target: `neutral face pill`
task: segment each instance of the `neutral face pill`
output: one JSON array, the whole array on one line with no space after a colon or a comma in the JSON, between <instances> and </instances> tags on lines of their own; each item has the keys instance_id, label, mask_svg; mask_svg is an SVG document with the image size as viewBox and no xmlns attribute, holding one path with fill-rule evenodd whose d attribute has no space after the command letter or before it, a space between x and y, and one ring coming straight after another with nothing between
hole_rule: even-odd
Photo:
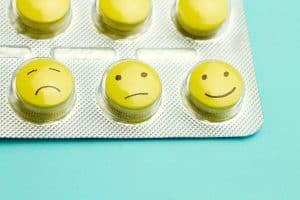
<instances>
[{"instance_id":1,"label":"neutral face pill","mask_svg":"<svg viewBox=\"0 0 300 200\"><path fill-rule=\"evenodd\" d=\"M16 6L17 14L22 27L23 26L29 28L33 32L50 33L54 34L63 30L68 26L70 18L69 17L71 4L70 0L16 0Z\"/></svg>"},{"instance_id":2,"label":"neutral face pill","mask_svg":"<svg viewBox=\"0 0 300 200\"><path fill-rule=\"evenodd\" d=\"M149 66L143 63L136 61L127 61L118 64L110 70L107 76L106 83L106 93L109 99L121 107L132 110L138 110L147 108L154 104L159 98L161 94L161 83L158 74Z\"/></svg>"},{"instance_id":3,"label":"neutral face pill","mask_svg":"<svg viewBox=\"0 0 300 200\"><path fill-rule=\"evenodd\" d=\"M107 75L105 85L105 90L108 101L110 105L120 112L126 115L131 116L133 121L140 120L150 117L155 109L160 99L162 88L160 79L156 71L146 64L138 61L131 60L120 63L111 68ZM141 119L133 119L137 116L137 117Z\"/></svg>"},{"instance_id":4,"label":"neutral face pill","mask_svg":"<svg viewBox=\"0 0 300 200\"><path fill-rule=\"evenodd\" d=\"M200 37L208 37L216 33L216 32L223 24L226 20L229 14L229 5L228 0L178 0L177 9L177 20L179 24L183 29L184 31L193 36Z\"/></svg>"},{"instance_id":5,"label":"neutral face pill","mask_svg":"<svg viewBox=\"0 0 300 200\"><path fill-rule=\"evenodd\" d=\"M239 72L230 65L223 62L217 61L209 61L201 64L196 67L192 72L189 79L188 83L189 97L193 104L200 110L210 113L221 113L229 111L235 107L240 101L244 93L244 83L242 77Z\"/></svg>"},{"instance_id":6,"label":"neutral face pill","mask_svg":"<svg viewBox=\"0 0 300 200\"><path fill-rule=\"evenodd\" d=\"M123 32L138 32L144 25L147 20L151 15L152 1L150 0L98 0L98 10L101 15L101 19L105 25L112 29Z\"/></svg>"},{"instance_id":7,"label":"neutral face pill","mask_svg":"<svg viewBox=\"0 0 300 200\"><path fill-rule=\"evenodd\" d=\"M17 94L21 101L30 106L39 109L45 109L56 108L60 106L65 104L72 96L74 92L74 80L72 75L70 71L63 65L51 59L38 59L30 62L26 64L20 69L16 75L16 90Z\"/></svg>"}]
</instances>

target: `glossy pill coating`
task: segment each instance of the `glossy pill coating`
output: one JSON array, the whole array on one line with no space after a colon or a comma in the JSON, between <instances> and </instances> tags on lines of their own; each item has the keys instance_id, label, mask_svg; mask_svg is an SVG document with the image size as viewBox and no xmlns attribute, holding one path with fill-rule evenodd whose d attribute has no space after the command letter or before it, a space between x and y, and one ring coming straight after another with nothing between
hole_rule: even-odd
<instances>
[{"instance_id":1,"label":"glossy pill coating","mask_svg":"<svg viewBox=\"0 0 300 200\"><path fill-rule=\"evenodd\" d=\"M98 0L98 12L101 14L102 20L106 25L112 29L123 32L136 32L143 27L145 23L151 14L152 4L152 0Z\"/></svg>"},{"instance_id":2,"label":"glossy pill coating","mask_svg":"<svg viewBox=\"0 0 300 200\"><path fill-rule=\"evenodd\" d=\"M71 0L16 0L16 8L19 21L25 30L28 31L46 33L51 33L54 35L66 29L70 22L70 18Z\"/></svg>"},{"instance_id":3,"label":"glossy pill coating","mask_svg":"<svg viewBox=\"0 0 300 200\"><path fill-rule=\"evenodd\" d=\"M228 111L236 106L240 101L243 96L244 92L244 82L242 77L240 73L234 68L230 65L226 63L219 61L207 61L197 66L192 72L189 79L188 83L189 97L193 104L199 109L206 112L211 113L220 113Z\"/></svg>"},{"instance_id":4,"label":"glossy pill coating","mask_svg":"<svg viewBox=\"0 0 300 200\"><path fill-rule=\"evenodd\" d=\"M25 104L37 109L43 110L44 109L54 109L59 107L67 103L71 99L74 92L74 80L72 75L68 68L62 64L52 59L37 59L31 61L27 63L17 72L16 77L16 89L17 95L21 101Z\"/></svg>"},{"instance_id":5,"label":"glossy pill coating","mask_svg":"<svg viewBox=\"0 0 300 200\"><path fill-rule=\"evenodd\" d=\"M177 20L179 24L183 29L184 31L193 36L198 37L208 37L216 33L216 32L223 24L226 20L229 14L229 4L228 0L178 0L177 9Z\"/></svg>"}]
</instances>

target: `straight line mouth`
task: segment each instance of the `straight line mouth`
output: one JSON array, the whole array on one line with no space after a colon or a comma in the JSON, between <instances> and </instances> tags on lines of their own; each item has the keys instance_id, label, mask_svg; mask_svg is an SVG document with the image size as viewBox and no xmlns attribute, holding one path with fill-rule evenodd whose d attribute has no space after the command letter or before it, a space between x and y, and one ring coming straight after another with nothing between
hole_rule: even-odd
<instances>
[{"instance_id":1,"label":"straight line mouth","mask_svg":"<svg viewBox=\"0 0 300 200\"><path fill-rule=\"evenodd\" d=\"M235 90L238 88L234 87L231 91L223 95L216 96L212 95L206 93L205 95L211 98L223 98L228 96L235 92Z\"/></svg>"},{"instance_id":2,"label":"straight line mouth","mask_svg":"<svg viewBox=\"0 0 300 200\"><path fill-rule=\"evenodd\" d=\"M47 88L51 88L57 91L57 92L61 92L62 91L58 88L54 86L46 85L48 86L43 86L37 89L35 93L36 97L38 95L40 91Z\"/></svg>"},{"instance_id":3,"label":"straight line mouth","mask_svg":"<svg viewBox=\"0 0 300 200\"><path fill-rule=\"evenodd\" d=\"M129 99L129 98L137 96L144 95L144 96L150 94L148 93L135 93L137 94L133 94L125 97L125 99Z\"/></svg>"}]
</instances>

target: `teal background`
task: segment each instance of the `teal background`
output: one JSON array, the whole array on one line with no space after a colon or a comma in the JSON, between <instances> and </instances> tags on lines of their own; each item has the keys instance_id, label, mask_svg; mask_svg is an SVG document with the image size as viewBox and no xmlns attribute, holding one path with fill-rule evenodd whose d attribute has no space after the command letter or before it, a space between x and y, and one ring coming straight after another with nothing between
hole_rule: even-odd
<instances>
[{"instance_id":1,"label":"teal background","mask_svg":"<svg viewBox=\"0 0 300 200\"><path fill-rule=\"evenodd\" d=\"M299 10L300 2L296 0L281 1L271 0L246 0L245 3L258 79L265 115L265 123L261 132L254 136L244 139L167 140L125 141L99 141L95 140L69 141L26 141L0 140L0 200L65 200L69 199L76 200L100 199L111 200L205 200L211 199L224 200L270 200L300 199L300 133L299 122L300 80L299 50L300 46L300 18Z\"/></svg>"}]
</instances>

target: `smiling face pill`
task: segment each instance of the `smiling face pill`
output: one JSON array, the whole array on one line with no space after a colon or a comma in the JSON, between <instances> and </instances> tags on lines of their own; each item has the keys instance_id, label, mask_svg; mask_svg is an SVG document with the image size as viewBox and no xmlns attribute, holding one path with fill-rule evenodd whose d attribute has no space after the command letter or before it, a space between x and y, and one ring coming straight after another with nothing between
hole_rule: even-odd
<instances>
[{"instance_id":1,"label":"smiling face pill","mask_svg":"<svg viewBox=\"0 0 300 200\"><path fill-rule=\"evenodd\" d=\"M148 65L138 61L133 60L129 60L117 64L111 68L107 74L105 82L105 93L107 97L107 100L112 107L119 112L124 114L124 116L128 116L130 121L142 121L152 116L155 112L160 101L161 94L162 90L161 82L159 77L155 70Z\"/></svg>"},{"instance_id":2,"label":"smiling face pill","mask_svg":"<svg viewBox=\"0 0 300 200\"><path fill-rule=\"evenodd\" d=\"M219 61L207 61L197 66L192 72L189 78L188 83L188 96L193 105L198 109L207 113L218 115L225 115L229 117L227 114L239 104L243 96L244 92L244 82L242 77L239 72L230 65L226 63Z\"/></svg>"},{"instance_id":3,"label":"smiling face pill","mask_svg":"<svg viewBox=\"0 0 300 200\"><path fill-rule=\"evenodd\" d=\"M221 27L226 20L229 14L229 4L228 0L178 0L177 5L177 13L176 18L179 25L185 32L194 37L209 37L215 34L217 30Z\"/></svg>"},{"instance_id":4,"label":"smiling face pill","mask_svg":"<svg viewBox=\"0 0 300 200\"><path fill-rule=\"evenodd\" d=\"M30 33L26 33L33 37L39 38L39 37L43 38L51 35L55 35L63 31L67 28L69 24L71 19L71 15L70 11L71 7L71 3L70 0L16 0L15 4L17 13L19 26L26 31Z\"/></svg>"},{"instance_id":5,"label":"smiling face pill","mask_svg":"<svg viewBox=\"0 0 300 200\"><path fill-rule=\"evenodd\" d=\"M148 20L151 15L152 5L152 0L98 0L97 10L100 15L99 20L109 29L113 31L117 34L125 35L123 36L134 34L140 31Z\"/></svg>"},{"instance_id":6,"label":"smiling face pill","mask_svg":"<svg viewBox=\"0 0 300 200\"><path fill-rule=\"evenodd\" d=\"M21 67L16 74L14 81L14 85L15 95L17 99L12 102L17 111L30 115L30 114L35 115L43 121L51 121L66 115L74 103L75 90L73 77L70 71L62 64L52 59L38 59L30 61Z\"/></svg>"}]
</instances>

